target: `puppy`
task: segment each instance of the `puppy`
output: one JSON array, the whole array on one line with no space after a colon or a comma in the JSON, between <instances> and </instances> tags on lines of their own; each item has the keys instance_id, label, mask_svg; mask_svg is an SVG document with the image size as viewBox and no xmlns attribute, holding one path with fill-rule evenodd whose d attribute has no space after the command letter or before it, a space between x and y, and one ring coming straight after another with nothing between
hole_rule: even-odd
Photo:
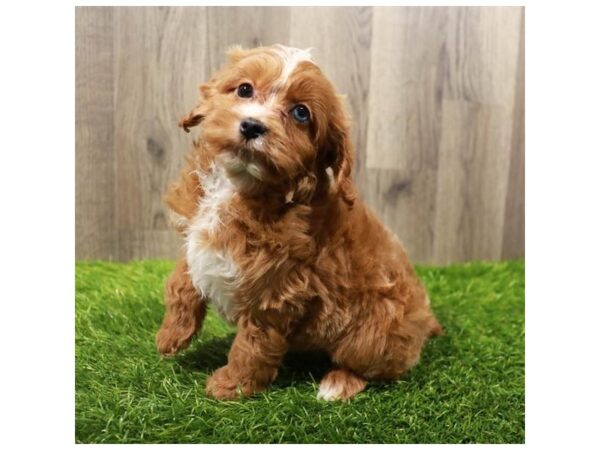
<instances>
[{"instance_id":1,"label":"puppy","mask_svg":"<svg viewBox=\"0 0 600 450\"><path fill-rule=\"evenodd\" d=\"M171 185L165 197L176 227L185 238L185 251L166 285L166 315L156 340L159 352L169 356L188 346L194 334L200 329L210 302L224 319L238 327L226 364L208 379L205 392L218 399L230 399L264 390L276 377L280 363L288 350L326 351L334 364L320 383L318 397L327 400L348 399L364 389L368 380L391 380L400 377L416 363L426 340L442 331L430 308L426 291L417 278L398 239L389 232L357 196L351 177L353 154L347 117L334 88L311 58L308 51L278 45L245 50L236 47L228 52L228 63L208 82L200 86L200 101L179 125L186 130L199 124L201 133L178 181Z\"/></svg>"}]
</instances>

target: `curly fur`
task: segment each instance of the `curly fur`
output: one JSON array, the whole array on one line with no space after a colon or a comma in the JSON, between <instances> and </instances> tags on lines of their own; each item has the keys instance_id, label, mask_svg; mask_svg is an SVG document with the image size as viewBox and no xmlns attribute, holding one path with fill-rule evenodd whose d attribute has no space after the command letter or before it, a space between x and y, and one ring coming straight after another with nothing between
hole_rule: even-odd
<instances>
[{"instance_id":1,"label":"curly fur","mask_svg":"<svg viewBox=\"0 0 600 450\"><path fill-rule=\"evenodd\" d=\"M206 392L216 398L228 399L264 390L275 377L282 358L288 350L321 350L328 353L336 367L323 378L319 397L328 400L349 398L364 389L367 380L392 380L402 375L417 362L424 342L443 331L431 311L425 289L419 281L399 240L384 226L357 196L352 181L353 152L346 113L333 87L306 53L295 55L298 50L277 46L243 50L237 47L230 52L228 64L201 88L200 103L179 122L184 129L200 124L201 133L178 181L171 185L165 197L177 228L186 240L186 252L166 285L166 317L157 337L158 351L168 355L186 347L204 318L207 302L215 303L219 312L238 328L226 366L216 371L207 382ZM240 137L239 124L249 110L269 128L266 135L249 142ZM290 108L299 102L309 107L311 118L309 125L295 122L290 116ZM245 82L253 84L255 94L250 99L237 96L236 87Z\"/></svg>"}]
</instances>

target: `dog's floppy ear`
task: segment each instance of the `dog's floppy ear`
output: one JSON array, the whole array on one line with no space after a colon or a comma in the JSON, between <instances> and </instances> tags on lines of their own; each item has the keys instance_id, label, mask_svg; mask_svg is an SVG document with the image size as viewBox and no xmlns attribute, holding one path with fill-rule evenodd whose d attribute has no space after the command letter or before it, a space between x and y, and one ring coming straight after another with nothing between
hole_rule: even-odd
<instances>
[{"instance_id":1,"label":"dog's floppy ear","mask_svg":"<svg viewBox=\"0 0 600 450\"><path fill-rule=\"evenodd\" d=\"M214 94L216 85L223 72L227 68L223 68L212 77L207 83L201 84L199 88L200 92L200 101L189 113L180 119L179 123L179 127L183 128L186 132L189 132L189 128L193 127L201 123L206 113L207 103ZM243 49L239 44L231 47L227 50L228 62L230 66L235 64L246 55L247 51Z\"/></svg>"},{"instance_id":2,"label":"dog's floppy ear","mask_svg":"<svg viewBox=\"0 0 600 450\"><path fill-rule=\"evenodd\" d=\"M201 122L204 117L203 115L199 113L198 108L195 108L185 116L180 119L178 126L182 128L189 133L189 128L193 127L197 125Z\"/></svg>"},{"instance_id":3,"label":"dog's floppy ear","mask_svg":"<svg viewBox=\"0 0 600 450\"><path fill-rule=\"evenodd\" d=\"M212 94L212 89L211 82L203 84L199 85L200 95L200 100L198 104L186 115L181 118L179 122L178 126L182 128L187 132L189 132L189 128L193 127L201 123L205 115L205 105L207 100Z\"/></svg>"},{"instance_id":4,"label":"dog's floppy ear","mask_svg":"<svg viewBox=\"0 0 600 450\"><path fill-rule=\"evenodd\" d=\"M327 150L326 161L327 166L331 167L338 190L342 198L349 206L353 206L356 196L352 182L352 169L354 161L354 153L351 141L349 125L340 98L336 98L337 103L333 109L330 120L326 146Z\"/></svg>"}]
</instances>

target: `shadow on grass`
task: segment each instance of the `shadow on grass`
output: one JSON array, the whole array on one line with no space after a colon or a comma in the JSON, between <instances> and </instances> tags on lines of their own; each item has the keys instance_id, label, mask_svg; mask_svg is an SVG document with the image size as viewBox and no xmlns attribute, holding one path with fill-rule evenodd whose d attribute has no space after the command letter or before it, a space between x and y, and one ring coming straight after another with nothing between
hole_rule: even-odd
<instances>
[{"instance_id":1,"label":"shadow on grass","mask_svg":"<svg viewBox=\"0 0 600 450\"><path fill-rule=\"evenodd\" d=\"M301 352L290 352L285 357L276 380L272 386L282 388L290 385L314 380L318 382L331 366L331 361L325 353ZM204 341L197 341L190 350L176 357L176 361L184 371L201 372L209 375L217 369L227 364L227 356L235 335L231 334L227 336Z\"/></svg>"},{"instance_id":2,"label":"shadow on grass","mask_svg":"<svg viewBox=\"0 0 600 450\"><path fill-rule=\"evenodd\" d=\"M314 382L318 383L325 374L332 366L331 360L327 354L322 352L290 352L285 357L276 380L274 381L273 386L283 388L297 383Z\"/></svg>"},{"instance_id":3,"label":"shadow on grass","mask_svg":"<svg viewBox=\"0 0 600 450\"><path fill-rule=\"evenodd\" d=\"M216 338L206 341L196 341L190 349L176 358L177 363L185 370L196 372L201 372L209 374L227 363L227 356L235 335L233 334L224 337Z\"/></svg>"},{"instance_id":4,"label":"shadow on grass","mask_svg":"<svg viewBox=\"0 0 600 450\"><path fill-rule=\"evenodd\" d=\"M331 360L327 354L322 352L290 352L285 356L277 377L271 388L282 389L296 384L313 383L318 383L321 379L332 366ZM196 341L192 348L175 359L183 371L198 372L209 375L217 369L227 364L227 356L235 335L231 334L225 337L216 338L206 341ZM399 379L412 384L416 387L424 387L437 370L444 370L443 356L450 351L451 341L447 335L435 338L436 343L429 342L425 347L419 364ZM389 382L382 381L377 382L371 381L366 389L375 391L389 389Z\"/></svg>"}]
</instances>

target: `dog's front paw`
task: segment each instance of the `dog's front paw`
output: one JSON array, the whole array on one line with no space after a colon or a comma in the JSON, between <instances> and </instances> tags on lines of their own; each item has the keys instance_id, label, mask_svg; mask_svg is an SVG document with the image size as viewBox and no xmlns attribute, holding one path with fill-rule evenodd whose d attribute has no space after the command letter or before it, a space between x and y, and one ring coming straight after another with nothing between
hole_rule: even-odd
<instances>
[{"instance_id":1,"label":"dog's front paw","mask_svg":"<svg viewBox=\"0 0 600 450\"><path fill-rule=\"evenodd\" d=\"M238 381L230 375L228 366L224 366L214 372L212 376L208 378L206 385L206 394L217 399L234 399L239 398L241 393L238 387Z\"/></svg>"},{"instance_id":2,"label":"dog's front paw","mask_svg":"<svg viewBox=\"0 0 600 450\"><path fill-rule=\"evenodd\" d=\"M188 347L192 338L188 335L184 335L176 330L166 327L162 327L156 335L156 345L159 353L165 356L173 356L179 351Z\"/></svg>"},{"instance_id":3,"label":"dog's front paw","mask_svg":"<svg viewBox=\"0 0 600 450\"><path fill-rule=\"evenodd\" d=\"M210 396L222 400L229 400L238 399L245 396L249 396L258 391L264 390L264 388L260 388L250 380L243 380L238 376L232 372L229 366L224 366L213 373L213 375L207 380L206 387L206 393Z\"/></svg>"}]
</instances>

